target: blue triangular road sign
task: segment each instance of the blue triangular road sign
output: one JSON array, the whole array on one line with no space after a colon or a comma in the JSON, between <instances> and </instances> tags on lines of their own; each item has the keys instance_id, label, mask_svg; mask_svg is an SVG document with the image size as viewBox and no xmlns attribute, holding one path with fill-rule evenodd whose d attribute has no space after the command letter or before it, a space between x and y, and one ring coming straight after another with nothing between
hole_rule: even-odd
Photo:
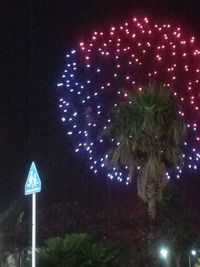
<instances>
[{"instance_id":1,"label":"blue triangular road sign","mask_svg":"<svg viewBox=\"0 0 200 267\"><path fill-rule=\"evenodd\" d=\"M41 182L36 166L34 162L32 162L28 175L27 180L25 186L25 195L27 195L40 192L41 190Z\"/></svg>"}]
</instances>

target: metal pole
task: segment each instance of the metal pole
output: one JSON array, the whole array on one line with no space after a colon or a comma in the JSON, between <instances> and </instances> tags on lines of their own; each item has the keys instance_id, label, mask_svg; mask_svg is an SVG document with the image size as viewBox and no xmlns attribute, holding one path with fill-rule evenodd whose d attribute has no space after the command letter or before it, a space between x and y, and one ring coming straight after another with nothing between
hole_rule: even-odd
<instances>
[{"instance_id":1,"label":"metal pole","mask_svg":"<svg viewBox=\"0 0 200 267\"><path fill-rule=\"evenodd\" d=\"M191 267L191 258L189 254L189 267Z\"/></svg>"},{"instance_id":2,"label":"metal pole","mask_svg":"<svg viewBox=\"0 0 200 267\"><path fill-rule=\"evenodd\" d=\"M32 196L32 267L36 267L36 193L33 193Z\"/></svg>"}]
</instances>

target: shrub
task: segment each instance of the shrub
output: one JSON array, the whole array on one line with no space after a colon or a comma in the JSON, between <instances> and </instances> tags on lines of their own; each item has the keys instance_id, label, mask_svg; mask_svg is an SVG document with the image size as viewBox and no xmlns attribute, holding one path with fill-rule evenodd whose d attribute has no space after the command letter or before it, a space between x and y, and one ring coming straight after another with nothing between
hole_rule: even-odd
<instances>
[{"instance_id":1,"label":"shrub","mask_svg":"<svg viewBox=\"0 0 200 267\"><path fill-rule=\"evenodd\" d=\"M115 249L107 246L102 243L93 241L87 234L68 234L63 238L59 237L46 240L44 247L40 249L38 257L38 267L118 267L120 266L119 262L118 251Z\"/></svg>"}]
</instances>

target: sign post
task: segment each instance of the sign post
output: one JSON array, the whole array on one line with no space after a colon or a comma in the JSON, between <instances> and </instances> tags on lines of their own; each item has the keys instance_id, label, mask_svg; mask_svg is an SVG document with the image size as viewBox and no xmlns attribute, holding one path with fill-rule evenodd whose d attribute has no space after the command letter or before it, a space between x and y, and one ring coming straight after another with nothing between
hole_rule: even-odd
<instances>
[{"instance_id":1,"label":"sign post","mask_svg":"<svg viewBox=\"0 0 200 267\"><path fill-rule=\"evenodd\" d=\"M27 180L25 186L25 195L29 195L32 194L32 267L36 267L36 193L40 192L41 190L41 181L37 170L34 162L32 162L28 175Z\"/></svg>"}]
</instances>

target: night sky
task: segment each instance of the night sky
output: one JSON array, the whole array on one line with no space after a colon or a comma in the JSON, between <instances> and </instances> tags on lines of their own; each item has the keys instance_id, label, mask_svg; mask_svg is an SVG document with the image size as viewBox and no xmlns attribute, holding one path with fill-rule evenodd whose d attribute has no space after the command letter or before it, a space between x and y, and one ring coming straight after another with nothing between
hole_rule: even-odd
<instances>
[{"instance_id":1,"label":"night sky","mask_svg":"<svg viewBox=\"0 0 200 267\"><path fill-rule=\"evenodd\" d=\"M138 14L145 15L160 21L175 22L188 28L195 36L200 36L200 4L199 0L165 1L149 0L145 1L131 0L85 0L27 1L2 1L0 8L0 19L1 23L0 32L1 37L0 48L0 126L0 173L1 189L0 207L4 208L16 198L24 195L24 185L30 164L33 159L36 163L43 183L42 191L40 194L41 202L67 199L68 195L73 197L75 193L79 194L83 185L90 186L89 192L94 191L95 185L98 184L98 191L96 188L96 195L101 195L105 187L98 179L88 175L87 166L84 166L84 159L73 153L70 141L67 137L60 119L58 107L58 97L56 85L63 69L65 52L72 48L74 43L78 42L96 29L103 29ZM187 194L196 202L200 200L200 182L197 177L187 175L184 181ZM89 179L97 179L91 186Z\"/></svg>"}]
</instances>

